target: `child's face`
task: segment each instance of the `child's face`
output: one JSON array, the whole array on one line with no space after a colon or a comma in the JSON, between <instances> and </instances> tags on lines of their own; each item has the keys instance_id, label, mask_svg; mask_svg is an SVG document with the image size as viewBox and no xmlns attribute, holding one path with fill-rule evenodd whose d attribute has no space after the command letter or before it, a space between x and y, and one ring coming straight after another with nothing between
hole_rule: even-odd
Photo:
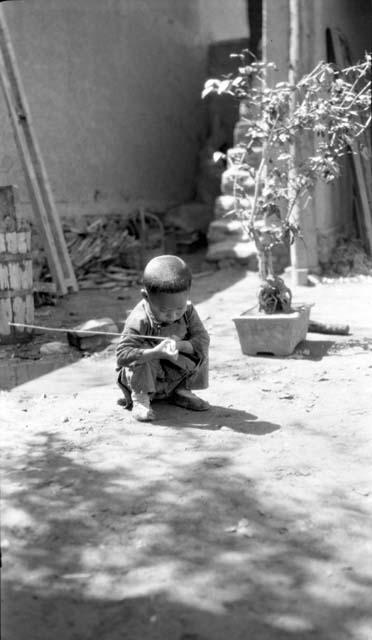
<instances>
[{"instance_id":1,"label":"child's face","mask_svg":"<svg viewBox=\"0 0 372 640\"><path fill-rule=\"evenodd\" d=\"M165 293L147 294L146 296L152 312L157 321L163 323L170 324L180 319L185 313L189 296L189 291L181 291L183 292L171 293Z\"/></svg>"}]
</instances>

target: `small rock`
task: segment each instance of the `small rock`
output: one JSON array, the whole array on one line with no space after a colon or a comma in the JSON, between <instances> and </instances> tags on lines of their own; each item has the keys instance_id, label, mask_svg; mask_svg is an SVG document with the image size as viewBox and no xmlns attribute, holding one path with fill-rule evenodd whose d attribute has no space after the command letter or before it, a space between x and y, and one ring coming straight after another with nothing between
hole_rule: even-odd
<instances>
[{"instance_id":1,"label":"small rock","mask_svg":"<svg viewBox=\"0 0 372 640\"><path fill-rule=\"evenodd\" d=\"M71 352L71 347L66 343L58 341L49 342L41 345L40 350L40 355L44 355L66 354Z\"/></svg>"},{"instance_id":2,"label":"small rock","mask_svg":"<svg viewBox=\"0 0 372 640\"><path fill-rule=\"evenodd\" d=\"M239 536L247 537L250 538L254 536L254 531L250 525L249 526L249 522L246 518L242 518L237 524L237 525L226 528L225 531L227 533L235 533Z\"/></svg>"},{"instance_id":3,"label":"small rock","mask_svg":"<svg viewBox=\"0 0 372 640\"><path fill-rule=\"evenodd\" d=\"M81 350L94 351L104 346L112 340L114 336L110 334L114 334L119 333L118 327L112 319L105 317L107 318L91 319L81 324L68 331L67 336L69 344ZM96 333L85 333L86 331L91 332L98 332Z\"/></svg>"}]
</instances>

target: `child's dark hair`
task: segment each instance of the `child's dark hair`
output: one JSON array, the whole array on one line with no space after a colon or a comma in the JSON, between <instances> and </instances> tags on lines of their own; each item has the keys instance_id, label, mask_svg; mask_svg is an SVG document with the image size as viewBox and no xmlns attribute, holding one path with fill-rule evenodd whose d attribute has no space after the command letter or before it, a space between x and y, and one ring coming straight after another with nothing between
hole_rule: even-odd
<instances>
[{"instance_id":1,"label":"child's dark hair","mask_svg":"<svg viewBox=\"0 0 372 640\"><path fill-rule=\"evenodd\" d=\"M143 284L147 292L151 294L162 293L176 293L186 291L191 287L192 277L191 271L187 264L179 257L172 255L163 255L153 258L146 266L143 275Z\"/></svg>"}]
</instances>

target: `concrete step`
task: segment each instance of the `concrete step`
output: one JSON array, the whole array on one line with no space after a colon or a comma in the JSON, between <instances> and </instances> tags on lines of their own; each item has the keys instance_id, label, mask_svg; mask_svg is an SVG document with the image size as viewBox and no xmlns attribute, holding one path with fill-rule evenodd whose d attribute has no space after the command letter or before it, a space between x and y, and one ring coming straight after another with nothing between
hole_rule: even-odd
<instances>
[{"instance_id":1,"label":"concrete step","mask_svg":"<svg viewBox=\"0 0 372 640\"><path fill-rule=\"evenodd\" d=\"M246 265L249 270L257 270L257 260L256 249L253 241L247 240L237 240L233 237L213 244L209 246L206 258L208 262L217 262L225 260L236 260L238 263Z\"/></svg>"}]
</instances>

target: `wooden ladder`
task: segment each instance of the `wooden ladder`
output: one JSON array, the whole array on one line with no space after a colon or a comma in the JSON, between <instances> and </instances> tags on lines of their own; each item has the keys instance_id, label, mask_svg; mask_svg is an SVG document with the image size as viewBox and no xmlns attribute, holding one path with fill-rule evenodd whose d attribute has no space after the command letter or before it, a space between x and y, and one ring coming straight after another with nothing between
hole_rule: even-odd
<instances>
[{"instance_id":1,"label":"wooden ladder","mask_svg":"<svg viewBox=\"0 0 372 640\"><path fill-rule=\"evenodd\" d=\"M0 7L0 78L16 141L29 192L35 218L43 243L52 277L58 294L63 296L69 290L78 291L78 286L65 240L61 223L55 204L47 173L33 127L28 104L18 68L16 59L4 13Z\"/></svg>"}]
</instances>

